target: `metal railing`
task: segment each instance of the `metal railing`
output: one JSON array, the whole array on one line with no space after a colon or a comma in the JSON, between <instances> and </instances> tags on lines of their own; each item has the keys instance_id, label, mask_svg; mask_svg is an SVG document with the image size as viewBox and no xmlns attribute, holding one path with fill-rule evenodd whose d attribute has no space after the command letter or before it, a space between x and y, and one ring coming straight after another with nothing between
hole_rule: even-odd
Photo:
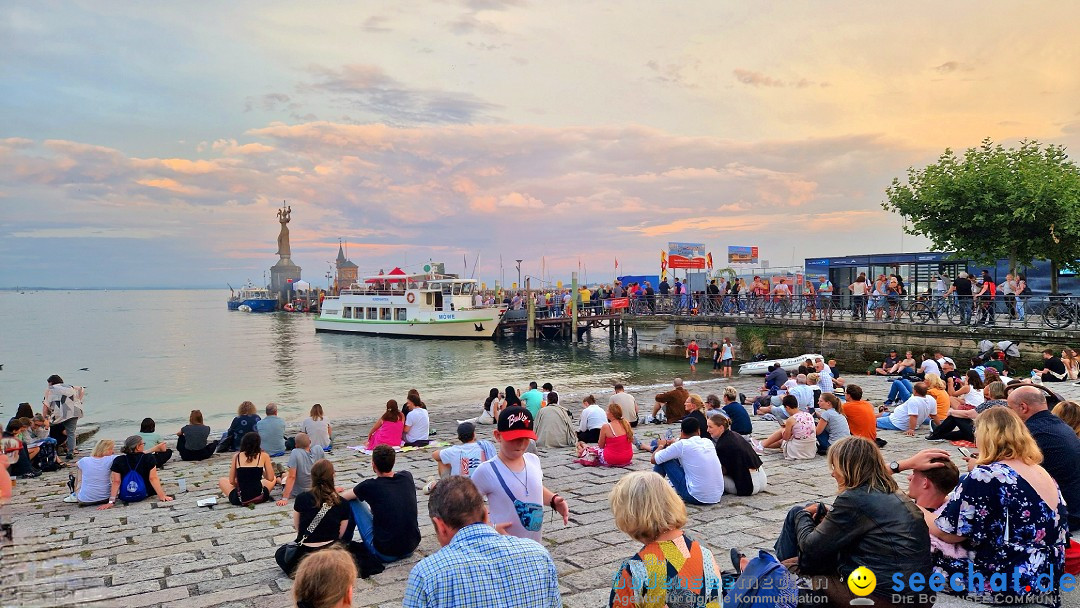
<instances>
[{"instance_id":1,"label":"metal railing","mask_svg":"<svg viewBox=\"0 0 1080 608\"><path fill-rule=\"evenodd\" d=\"M897 297L875 296L858 297L847 295L797 295L780 298L772 296L737 296L700 294L641 296L632 299L627 315L656 315L796 319L811 321L847 321L873 323L899 323L917 325L988 325L1025 328L1062 329L1080 325L1080 299L1069 294L1052 296L1044 295L1017 297L999 295L992 299L967 297L922 295Z\"/></svg>"}]
</instances>

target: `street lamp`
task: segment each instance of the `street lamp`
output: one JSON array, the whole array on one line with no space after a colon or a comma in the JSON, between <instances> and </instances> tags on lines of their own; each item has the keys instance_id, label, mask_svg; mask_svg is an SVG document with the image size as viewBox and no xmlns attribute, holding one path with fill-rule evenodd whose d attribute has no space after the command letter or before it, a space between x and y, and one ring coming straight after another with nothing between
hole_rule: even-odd
<instances>
[{"instance_id":1,"label":"street lamp","mask_svg":"<svg viewBox=\"0 0 1080 608\"><path fill-rule=\"evenodd\" d=\"M518 277L518 281L517 283L519 290L522 286L521 275L521 264L524 259L515 259Z\"/></svg>"}]
</instances>

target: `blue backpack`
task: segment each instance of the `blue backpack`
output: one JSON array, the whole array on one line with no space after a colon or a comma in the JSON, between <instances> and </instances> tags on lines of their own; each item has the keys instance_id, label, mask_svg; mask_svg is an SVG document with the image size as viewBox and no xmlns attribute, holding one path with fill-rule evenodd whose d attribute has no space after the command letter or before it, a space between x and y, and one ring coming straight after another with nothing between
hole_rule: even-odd
<instances>
[{"instance_id":1,"label":"blue backpack","mask_svg":"<svg viewBox=\"0 0 1080 608\"><path fill-rule=\"evenodd\" d=\"M147 491L145 482L138 470L144 455L140 455L139 459L134 467L130 467L130 457L126 456L129 467L129 471L122 478L118 495L119 500L126 502L137 502L147 498Z\"/></svg>"},{"instance_id":2,"label":"blue backpack","mask_svg":"<svg viewBox=\"0 0 1080 608\"><path fill-rule=\"evenodd\" d=\"M751 559L737 580L727 589L723 603L724 608L796 608L798 601L798 591L793 577L786 568L771 554L762 550L756 558Z\"/></svg>"}]
</instances>

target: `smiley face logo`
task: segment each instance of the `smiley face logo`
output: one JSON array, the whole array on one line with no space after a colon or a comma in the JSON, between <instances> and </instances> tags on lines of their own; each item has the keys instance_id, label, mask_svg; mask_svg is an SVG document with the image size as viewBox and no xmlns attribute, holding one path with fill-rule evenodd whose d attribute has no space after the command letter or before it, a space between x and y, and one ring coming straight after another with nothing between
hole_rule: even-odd
<instances>
[{"instance_id":1,"label":"smiley face logo","mask_svg":"<svg viewBox=\"0 0 1080 608\"><path fill-rule=\"evenodd\" d=\"M847 582L849 589L854 595L862 597L867 596L875 590L876 586L876 577L872 570L865 567L859 567L852 572L848 577Z\"/></svg>"}]
</instances>

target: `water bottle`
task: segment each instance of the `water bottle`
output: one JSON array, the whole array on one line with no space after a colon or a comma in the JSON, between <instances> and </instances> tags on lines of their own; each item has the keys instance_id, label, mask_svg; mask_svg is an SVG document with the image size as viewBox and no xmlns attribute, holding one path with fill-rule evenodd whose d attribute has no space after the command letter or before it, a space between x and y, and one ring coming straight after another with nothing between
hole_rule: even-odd
<instances>
[{"instance_id":1,"label":"water bottle","mask_svg":"<svg viewBox=\"0 0 1080 608\"><path fill-rule=\"evenodd\" d=\"M178 491L181 493L187 493L187 488L186 479L182 477L177 480L178 486Z\"/></svg>"}]
</instances>

